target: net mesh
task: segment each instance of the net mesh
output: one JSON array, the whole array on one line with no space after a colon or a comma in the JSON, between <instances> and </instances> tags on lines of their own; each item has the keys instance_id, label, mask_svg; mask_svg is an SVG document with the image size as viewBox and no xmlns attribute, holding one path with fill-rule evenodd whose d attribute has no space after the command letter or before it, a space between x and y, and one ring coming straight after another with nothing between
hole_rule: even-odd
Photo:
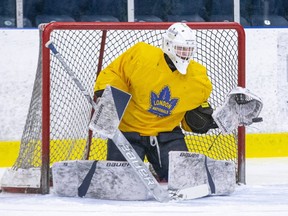
<instances>
[{"instance_id":1,"label":"net mesh","mask_svg":"<svg viewBox=\"0 0 288 216\"><path fill-rule=\"evenodd\" d=\"M82 159L97 160L106 160L106 142L95 135L89 139L89 131L88 126L91 116L92 109L86 99L65 71L59 61L51 53L50 61L50 165L58 161ZM56 29L51 32L50 38L76 76L93 98L93 89L99 65L104 69L113 59L136 43L142 41L160 47L165 29L141 30L141 22L135 30L109 30L85 29ZM208 73L214 87L209 102L213 108L224 103L225 97L231 89L238 85L238 43L239 37L236 29L223 29L197 29L197 54L193 56L195 60L207 67ZM22 168L26 169L41 166L42 137L41 133L42 127L42 51L41 53L28 115L21 142L19 155L12 169ZM213 129L204 135L185 132L185 138L189 151L201 153L215 159L233 160L237 165L238 149L238 130L228 135L222 135L218 129ZM100 51L102 46L104 52Z\"/></svg>"}]
</instances>

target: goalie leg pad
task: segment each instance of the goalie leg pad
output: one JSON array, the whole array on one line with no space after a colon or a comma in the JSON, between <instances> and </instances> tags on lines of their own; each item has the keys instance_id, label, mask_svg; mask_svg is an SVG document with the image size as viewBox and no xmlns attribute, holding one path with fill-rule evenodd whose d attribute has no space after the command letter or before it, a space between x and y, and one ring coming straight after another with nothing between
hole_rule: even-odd
<instances>
[{"instance_id":1,"label":"goalie leg pad","mask_svg":"<svg viewBox=\"0 0 288 216\"><path fill-rule=\"evenodd\" d=\"M174 151L169 153L169 170L168 189L173 190L181 190L181 189L193 187L205 184L209 185L210 189L210 194L219 195L229 195L235 191L236 181L236 176L235 165L232 161L219 160L215 160L200 154L188 152Z\"/></svg>"},{"instance_id":2,"label":"goalie leg pad","mask_svg":"<svg viewBox=\"0 0 288 216\"><path fill-rule=\"evenodd\" d=\"M185 188L192 187L204 184L207 184L207 177L205 169L205 156L201 154L187 152L179 151L170 151L169 154L169 168L168 185L168 189L173 190L177 190Z\"/></svg>"},{"instance_id":3,"label":"goalie leg pad","mask_svg":"<svg viewBox=\"0 0 288 216\"><path fill-rule=\"evenodd\" d=\"M84 197L100 199L117 200L148 200L149 195L144 185L139 178L134 172L128 162L110 161L97 161L94 173L91 175L92 166L95 161L76 160L78 161L66 161L54 163L52 168L53 184L53 189L55 194L60 196L75 197L79 196ZM86 180L90 178L90 181ZM86 188L88 192L85 192ZM77 192L81 191L81 193Z\"/></svg>"},{"instance_id":4,"label":"goalie leg pad","mask_svg":"<svg viewBox=\"0 0 288 216\"><path fill-rule=\"evenodd\" d=\"M235 191L236 181L236 173L235 166L234 162L230 161L220 160L215 160L208 157L206 158L207 166L208 170L211 175L212 180L215 187L215 191L212 192L212 190L211 190L211 194L220 195L228 195L234 192Z\"/></svg>"}]
</instances>

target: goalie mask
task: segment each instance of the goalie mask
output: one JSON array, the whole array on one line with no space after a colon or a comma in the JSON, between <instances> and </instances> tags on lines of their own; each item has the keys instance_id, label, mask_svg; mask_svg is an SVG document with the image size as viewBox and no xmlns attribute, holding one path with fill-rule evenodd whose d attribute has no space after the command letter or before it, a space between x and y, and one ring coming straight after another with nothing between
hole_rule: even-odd
<instances>
[{"instance_id":1,"label":"goalie mask","mask_svg":"<svg viewBox=\"0 0 288 216\"><path fill-rule=\"evenodd\" d=\"M184 23L176 23L172 25L171 25L163 36L162 49L169 57L172 61L176 67L178 71L182 74L186 74L186 70L190 61L192 58L196 50L196 31L190 28Z\"/></svg>"}]
</instances>

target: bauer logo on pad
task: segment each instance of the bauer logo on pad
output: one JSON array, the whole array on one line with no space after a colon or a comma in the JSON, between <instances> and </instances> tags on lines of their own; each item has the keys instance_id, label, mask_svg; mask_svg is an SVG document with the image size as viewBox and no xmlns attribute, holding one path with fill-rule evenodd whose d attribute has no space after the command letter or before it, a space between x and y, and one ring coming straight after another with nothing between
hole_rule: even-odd
<instances>
[{"instance_id":1,"label":"bauer logo on pad","mask_svg":"<svg viewBox=\"0 0 288 216\"><path fill-rule=\"evenodd\" d=\"M105 89L102 96L97 103L95 107L95 111L91 120L89 127L92 131L97 133L104 137L112 139L116 132L120 123L127 106L131 98L131 95L123 91L112 86L108 85Z\"/></svg>"}]
</instances>

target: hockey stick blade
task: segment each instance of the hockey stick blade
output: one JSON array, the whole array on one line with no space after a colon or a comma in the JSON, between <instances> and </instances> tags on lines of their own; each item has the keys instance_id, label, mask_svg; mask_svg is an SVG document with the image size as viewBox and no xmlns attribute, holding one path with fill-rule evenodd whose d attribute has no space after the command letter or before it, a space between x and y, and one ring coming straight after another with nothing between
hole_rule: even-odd
<instances>
[{"instance_id":1,"label":"hockey stick blade","mask_svg":"<svg viewBox=\"0 0 288 216\"><path fill-rule=\"evenodd\" d=\"M209 187L207 184L204 184L196 186L187 188L186 188L175 191L170 191L170 199L173 200L177 201L182 200L189 200L196 199L208 196L210 194Z\"/></svg>"}]
</instances>

